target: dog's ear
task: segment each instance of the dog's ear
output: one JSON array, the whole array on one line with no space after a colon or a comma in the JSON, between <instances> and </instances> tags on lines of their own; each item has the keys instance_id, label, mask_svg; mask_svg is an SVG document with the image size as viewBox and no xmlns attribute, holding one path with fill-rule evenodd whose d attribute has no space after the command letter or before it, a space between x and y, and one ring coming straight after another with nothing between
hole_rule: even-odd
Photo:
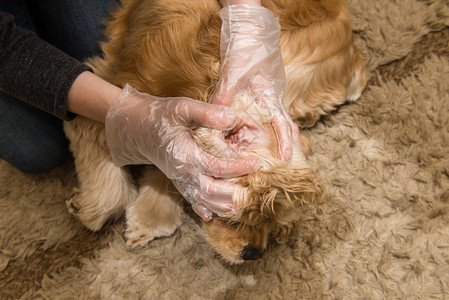
<instances>
[{"instance_id":1,"label":"dog's ear","mask_svg":"<svg viewBox=\"0 0 449 300\"><path fill-rule=\"evenodd\" d=\"M301 206L318 202L321 200L323 193L323 188L316 174L309 168L293 168L285 166L284 168L278 168L274 171L268 172L256 172L242 178L239 182L240 187L234 195L234 201L239 212L238 220L249 225L252 225L269 222L274 222L280 224L288 224L294 221L297 215L297 211Z\"/></svg>"},{"instance_id":2,"label":"dog's ear","mask_svg":"<svg viewBox=\"0 0 449 300\"><path fill-rule=\"evenodd\" d=\"M277 185L277 196L271 201L274 201L273 212L272 235L276 242L281 243L286 241L300 220L302 213L301 207L305 205L318 204L322 202L324 192L323 187L316 173L311 169L297 169L293 168L288 170L279 170L279 172L271 174L270 180ZM283 173L287 175L278 176Z\"/></svg>"},{"instance_id":3,"label":"dog's ear","mask_svg":"<svg viewBox=\"0 0 449 300\"><path fill-rule=\"evenodd\" d=\"M297 220L293 222L284 224L279 224L275 223L273 228L271 232L273 238L274 238L277 243L283 243L287 241L290 235L297 223Z\"/></svg>"},{"instance_id":4,"label":"dog's ear","mask_svg":"<svg viewBox=\"0 0 449 300\"><path fill-rule=\"evenodd\" d=\"M270 206L274 218L281 217L285 210L297 209L304 205L320 202L323 194L323 187L316 173L311 168L295 168L290 166L290 167L276 169L276 172L272 172L268 174L268 180L276 191L276 193L264 199L265 203Z\"/></svg>"}]
</instances>

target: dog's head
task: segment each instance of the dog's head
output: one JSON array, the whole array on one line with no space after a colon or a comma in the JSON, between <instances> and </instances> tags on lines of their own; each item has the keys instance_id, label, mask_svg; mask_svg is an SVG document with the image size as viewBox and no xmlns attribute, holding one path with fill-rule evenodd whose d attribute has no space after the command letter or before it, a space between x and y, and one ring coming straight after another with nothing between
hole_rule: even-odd
<instances>
[{"instance_id":1,"label":"dog's head","mask_svg":"<svg viewBox=\"0 0 449 300\"><path fill-rule=\"evenodd\" d=\"M261 168L253 173L239 178L229 179L235 182L237 187L233 195L233 199L237 213L233 216L225 217L214 216L212 220L204 224L209 241L214 249L227 261L231 263L238 263L259 258L267 246L268 237L272 235L277 242L285 241L294 227L299 222L301 206L316 202L321 198L323 191L318 178L308 164L304 155L299 148L294 147L292 159L288 162L280 161L277 138L271 124L271 119L268 113L255 103L253 99L245 94L240 94L233 103L241 124L229 132L225 132L204 128L198 128L193 132L198 143L208 152L218 157L223 157L224 149L231 149L235 158L250 156L256 156L261 161Z\"/></svg>"}]
</instances>

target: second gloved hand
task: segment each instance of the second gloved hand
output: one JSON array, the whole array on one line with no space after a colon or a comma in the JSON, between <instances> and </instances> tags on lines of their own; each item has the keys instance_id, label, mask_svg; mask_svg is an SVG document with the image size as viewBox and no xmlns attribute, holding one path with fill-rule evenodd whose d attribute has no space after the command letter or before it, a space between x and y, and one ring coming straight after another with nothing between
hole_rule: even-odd
<instances>
[{"instance_id":1,"label":"second gloved hand","mask_svg":"<svg viewBox=\"0 0 449 300\"><path fill-rule=\"evenodd\" d=\"M235 185L220 178L238 177L255 171L258 167L257 161L251 158L238 160L229 160L219 159L203 151L192 137L191 130L192 126L201 126L224 130L233 128L235 123L232 108L204 103L188 98L160 98L138 92L126 84L122 93L111 107L106 117L105 125L108 145L114 162L120 166L132 164L154 164L171 180L182 195L191 203L194 210L206 221L212 217L212 212L222 216L232 213L234 208L232 200Z\"/></svg>"},{"instance_id":2,"label":"second gloved hand","mask_svg":"<svg viewBox=\"0 0 449 300\"><path fill-rule=\"evenodd\" d=\"M282 104L282 97L285 86L285 72L280 50L278 45L281 29L278 20L271 11L260 5L237 4L224 7L220 13L222 19L221 38L221 54L222 68L219 82L211 103L230 106L236 94L243 91L252 96L259 105L267 109L271 114L272 124L277 136L279 147L280 159L287 161L291 158L292 151L292 144L294 143L301 149L298 127L294 123Z\"/></svg>"}]
</instances>

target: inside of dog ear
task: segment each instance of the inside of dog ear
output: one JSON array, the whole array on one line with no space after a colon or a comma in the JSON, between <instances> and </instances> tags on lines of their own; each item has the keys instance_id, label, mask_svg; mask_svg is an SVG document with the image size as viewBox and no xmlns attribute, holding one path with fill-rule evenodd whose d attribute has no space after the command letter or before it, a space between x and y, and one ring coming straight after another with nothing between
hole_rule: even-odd
<instances>
[{"instance_id":1,"label":"inside of dog ear","mask_svg":"<svg viewBox=\"0 0 449 300\"><path fill-rule=\"evenodd\" d=\"M236 119L236 126L230 130L223 131L204 127L197 127L192 129L192 135L200 146L208 153L220 158L229 158L229 156L236 158L251 156L274 157L278 157L278 148L276 136L271 125L271 119L269 111L255 102L254 98L242 90L235 97L232 106L234 108Z\"/></svg>"}]
</instances>

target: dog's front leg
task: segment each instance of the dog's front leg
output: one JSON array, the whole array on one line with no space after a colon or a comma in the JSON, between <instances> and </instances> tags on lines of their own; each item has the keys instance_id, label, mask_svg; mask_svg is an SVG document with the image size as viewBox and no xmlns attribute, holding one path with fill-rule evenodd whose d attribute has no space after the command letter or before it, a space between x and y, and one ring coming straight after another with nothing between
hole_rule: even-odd
<instances>
[{"instance_id":1,"label":"dog's front leg","mask_svg":"<svg viewBox=\"0 0 449 300\"><path fill-rule=\"evenodd\" d=\"M78 117L72 121L64 123L64 127L66 134L70 141L70 148L75 158L75 164L77 172L79 187L74 190L74 194L66 202L69 212L79 219L86 227L94 231L101 229L105 222L111 219L117 218L122 215L125 209L126 205L135 200L137 195L137 189L130 174L124 169L116 166L112 160L107 145L103 124L82 117Z\"/></svg>"},{"instance_id":2,"label":"dog's front leg","mask_svg":"<svg viewBox=\"0 0 449 300\"><path fill-rule=\"evenodd\" d=\"M127 245L133 248L146 245L150 241L158 237L170 236L181 224L182 210L178 203L182 202L182 197L176 190L167 177L155 167L146 167L143 175L139 180L139 193L136 201L130 204L126 209L126 221L127 227L125 235L127 241Z\"/></svg>"}]
</instances>

